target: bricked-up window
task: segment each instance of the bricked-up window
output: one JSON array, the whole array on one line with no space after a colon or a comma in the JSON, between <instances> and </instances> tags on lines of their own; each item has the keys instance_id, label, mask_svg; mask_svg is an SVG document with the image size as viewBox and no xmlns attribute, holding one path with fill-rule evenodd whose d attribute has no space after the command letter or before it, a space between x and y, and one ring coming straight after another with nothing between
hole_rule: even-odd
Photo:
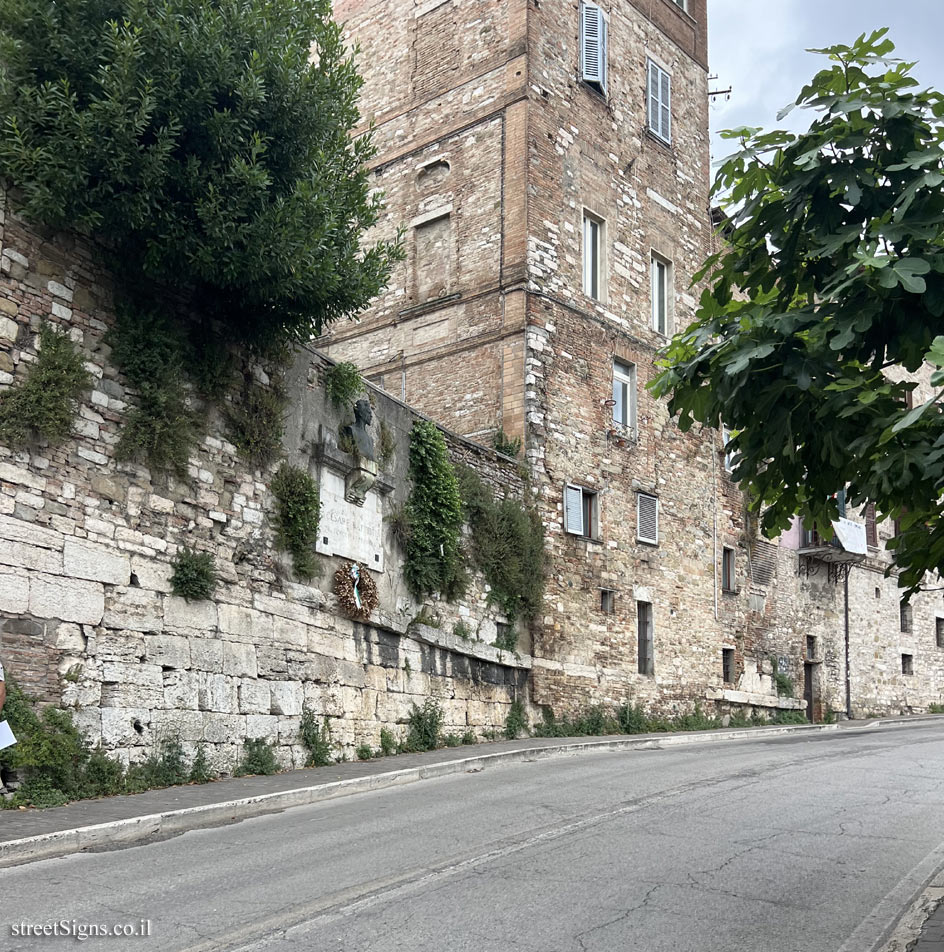
<instances>
[{"instance_id":1,"label":"bricked-up window","mask_svg":"<svg viewBox=\"0 0 944 952\"><path fill-rule=\"evenodd\" d=\"M638 654L638 673L649 676L654 676L654 629L652 603L637 600L637 632Z\"/></svg>"},{"instance_id":2,"label":"bricked-up window","mask_svg":"<svg viewBox=\"0 0 944 952\"><path fill-rule=\"evenodd\" d=\"M459 66L459 33L455 6L452 0L447 1L416 18L413 48L414 56L412 81L415 97L424 99L452 86Z\"/></svg>"},{"instance_id":3,"label":"bricked-up window","mask_svg":"<svg viewBox=\"0 0 944 952\"><path fill-rule=\"evenodd\" d=\"M659 540L658 532L659 498L646 493L637 493L637 540L651 544L657 545Z\"/></svg>"},{"instance_id":4,"label":"bricked-up window","mask_svg":"<svg viewBox=\"0 0 944 952\"><path fill-rule=\"evenodd\" d=\"M606 95L607 89L607 65L608 27L606 14L596 3L582 2L580 8L580 67L582 80Z\"/></svg>"},{"instance_id":5,"label":"bricked-up window","mask_svg":"<svg viewBox=\"0 0 944 952\"><path fill-rule=\"evenodd\" d=\"M451 215L444 213L429 220L418 223L415 228L415 273L417 302L422 303L444 297L454 290L456 281L457 254L456 237Z\"/></svg>"},{"instance_id":6,"label":"bricked-up window","mask_svg":"<svg viewBox=\"0 0 944 952\"><path fill-rule=\"evenodd\" d=\"M583 289L585 294L595 300L604 301L605 285L603 268L604 254L604 221L588 212L584 212L583 221Z\"/></svg>"},{"instance_id":7,"label":"bricked-up window","mask_svg":"<svg viewBox=\"0 0 944 952\"><path fill-rule=\"evenodd\" d=\"M876 508L874 503L870 503L866 506L865 513L865 521L867 546L877 547L878 543L876 512Z\"/></svg>"},{"instance_id":8,"label":"bricked-up window","mask_svg":"<svg viewBox=\"0 0 944 952\"><path fill-rule=\"evenodd\" d=\"M615 591L607 589L600 589L600 609L605 614L613 614L615 611Z\"/></svg>"},{"instance_id":9,"label":"bricked-up window","mask_svg":"<svg viewBox=\"0 0 944 952\"><path fill-rule=\"evenodd\" d=\"M944 648L944 618L938 617L935 620L935 626L936 644L938 648Z\"/></svg>"},{"instance_id":10,"label":"bricked-up window","mask_svg":"<svg viewBox=\"0 0 944 952\"><path fill-rule=\"evenodd\" d=\"M901 656L902 674L906 676L912 676L914 673L914 660L912 654L903 653Z\"/></svg>"},{"instance_id":11,"label":"bricked-up window","mask_svg":"<svg viewBox=\"0 0 944 952\"><path fill-rule=\"evenodd\" d=\"M653 134L667 143L671 143L671 79L670 74L649 59L648 64L648 127Z\"/></svg>"},{"instance_id":12,"label":"bricked-up window","mask_svg":"<svg viewBox=\"0 0 944 952\"><path fill-rule=\"evenodd\" d=\"M591 539L599 539L599 523L598 494L594 491L575 485L566 485L564 492L564 528L567 533Z\"/></svg>"},{"instance_id":13,"label":"bricked-up window","mask_svg":"<svg viewBox=\"0 0 944 952\"><path fill-rule=\"evenodd\" d=\"M722 589L726 592L735 592L735 550L725 547L722 551Z\"/></svg>"},{"instance_id":14,"label":"bricked-up window","mask_svg":"<svg viewBox=\"0 0 944 952\"><path fill-rule=\"evenodd\" d=\"M671 300L672 266L670 262L653 252L651 259L651 294L652 328L664 336L671 336Z\"/></svg>"},{"instance_id":15,"label":"bricked-up window","mask_svg":"<svg viewBox=\"0 0 944 952\"><path fill-rule=\"evenodd\" d=\"M900 600L900 630L904 633L912 633L913 627L913 609L910 603L904 600Z\"/></svg>"},{"instance_id":16,"label":"bricked-up window","mask_svg":"<svg viewBox=\"0 0 944 952\"><path fill-rule=\"evenodd\" d=\"M637 412L636 401L636 365L618 360L614 360L613 367L613 422L635 435Z\"/></svg>"},{"instance_id":17,"label":"bricked-up window","mask_svg":"<svg viewBox=\"0 0 944 952\"><path fill-rule=\"evenodd\" d=\"M722 648L722 657L723 681L726 683L734 684L736 680L735 669L735 649L731 648Z\"/></svg>"}]
</instances>

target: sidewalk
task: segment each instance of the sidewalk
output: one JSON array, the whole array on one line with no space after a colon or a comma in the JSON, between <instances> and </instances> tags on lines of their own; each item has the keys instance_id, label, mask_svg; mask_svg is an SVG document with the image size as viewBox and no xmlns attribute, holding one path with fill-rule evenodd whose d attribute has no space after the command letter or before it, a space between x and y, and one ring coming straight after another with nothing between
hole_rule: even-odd
<instances>
[{"instance_id":1,"label":"sidewalk","mask_svg":"<svg viewBox=\"0 0 944 952\"><path fill-rule=\"evenodd\" d=\"M598 750L638 750L774 737L789 734L840 730L840 725L784 725L779 726L678 733L609 736L594 738L533 738L438 750L287 772L275 775L227 779L206 784L171 787L133 795L78 801L62 807L40 810L0 810L0 867L92 849L113 848L229 823L314 802L499 765ZM877 724L915 724L925 718L884 721L857 721L843 725L842 729L871 727Z\"/></svg>"}]
</instances>

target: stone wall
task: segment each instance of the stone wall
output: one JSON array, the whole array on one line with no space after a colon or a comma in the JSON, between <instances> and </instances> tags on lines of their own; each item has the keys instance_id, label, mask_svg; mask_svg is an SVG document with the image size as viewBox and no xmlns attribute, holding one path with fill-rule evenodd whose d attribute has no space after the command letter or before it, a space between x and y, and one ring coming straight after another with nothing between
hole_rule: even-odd
<instances>
[{"instance_id":1,"label":"stone wall","mask_svg":"<svg viewBox=\"0 0 944 952\"><path fill-rule=\"evenodd\" d=\"M382 726L401 736L410 705L435 697L445 710L447 731L479 733L502 725L512 699L526 700L529 658L491 648L501 616L489 605L485 583L475 576L463 601L451 606L430 599L424 615L439 615L439 630L413 624L421 609L402 583L402 555L385 518L408 498L408 439L417 413L386 394L372 390L374 441L379 444L381 422L394 446L362 508L343 501L344 479L354 458L338 446L339 427L350 417L326 402L321 379L330 362L313 351L302 351L286 374L289 403L283 446L285 458L312 473L322 486L321 569L310 585L295 581L290 560L274 543L271 479L274 469L252 471L236 454L218 410L191 394L191 404L208 420L206 434L191 455L186 479L152 472L144 465L116 461L115 446L134 395L111 360L105 336L113 320L111 282L90 244L28 227L6 202L0 213L0 387L22 379L37 356L38 331L44 321L65 329L85 358L95 384L82 398L72 436L60 446L16 450L0 445L0 654L10 675L43 701L68 705L87 734L126 761L142 759L159 739L178 734L189 752L204 741L217 768L231 770L245 737L264 737L275 743L284 766L305 761L297 732L303 707L330 717L333 737L347 750L360 743L377 744ZM366 625L344 616L333 593L333 573L345 556L367 562L380 592L380 605ZM212 601L185 601L170 590L171 563L181 546L213 553L221 582ZM522 476L515 462L451 434L445 434L455 460L474 466L487 482L514 497L523 494ZM460 618L473 633L469 641L450 634Z\"/></svg>"}]
</instances>

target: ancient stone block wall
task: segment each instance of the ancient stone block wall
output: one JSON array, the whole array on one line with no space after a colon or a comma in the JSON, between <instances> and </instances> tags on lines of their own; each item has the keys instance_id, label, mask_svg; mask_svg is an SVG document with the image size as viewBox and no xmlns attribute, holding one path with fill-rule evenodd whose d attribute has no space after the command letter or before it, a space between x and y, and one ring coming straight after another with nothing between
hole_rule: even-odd
<instances>
[{"instance_id":1,"label":"ancient stone block wall","mask_svg":"<svg viewBox=\"0 0 944 952\"><path fill-rule=\"evenodd\" d=\"M44 321L65 329L85 357L95 385L82 399L72 436L60 446L17 450L0 445L0 654L10 675L43 701L69 705L82 729L126 761L143 758L160 738L179 735L188 751L204 741L217 768L231 770L245 737L264 737L276 744L283 765L303 763L297 728L303 707L331 718L333 738L346 748L362 743L377 745L381 726L400 734L411 705L435 697L446 711L446 731L478 733L502 725L512 699L526 699L529 658L491 648L498 622L508 622L490 607L484 582L476 577L461 604L426 603L426 615L439 615L439 629L412 624L421 609L402 581L402 555L385 518L408 498L408 438L417 413L380 391L372 391L374 440L378 445L381 421L393 440L393 450L361 509L330 493L354 462L338 445L339 429L350 410L338 411L324 399L322 376L330 362L313 351L302 351L286 374L290 399L283 443L286 458L320 480L322 496L322 568L310 585L295 581L290 559L274 545L272 469L252 471L238 456L217 409L190 399L208 422L207 433L190 457L188 477L180 479L116 460L115 446L134 395L111 360L105 336L113 320L111 282L91 247L66 237L41 233L20 221L9 206L0 208L0 387L22 379L37 356L37 334ZM381 599L369 624L355 622L339 611L332 578L344 555L370 565ZM212 601L187 601L171 593L171 562L181 546L213 553L221 582ZM517 464L448 433L456 460L476 467L488 483L518 497L524 488ZM467 642L451 634L460 618L474 634Z\"/></svg>"}]
</instances>

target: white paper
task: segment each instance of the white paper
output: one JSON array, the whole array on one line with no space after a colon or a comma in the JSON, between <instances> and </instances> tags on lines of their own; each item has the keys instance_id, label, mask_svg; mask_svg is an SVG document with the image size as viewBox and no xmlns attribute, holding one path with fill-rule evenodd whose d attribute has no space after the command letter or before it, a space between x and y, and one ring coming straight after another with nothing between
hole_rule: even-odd
<instances>
[{"instance_id":1,"label":"white paper","mask_svg":"<svg viewBox=\"0 0 944 952\"><path fill-rule=\"evenodd\" d=\"M0 750L9 747L16 743L16 739L7 721L3 719L0 723Z\"/></svg>"}]
</instances>

